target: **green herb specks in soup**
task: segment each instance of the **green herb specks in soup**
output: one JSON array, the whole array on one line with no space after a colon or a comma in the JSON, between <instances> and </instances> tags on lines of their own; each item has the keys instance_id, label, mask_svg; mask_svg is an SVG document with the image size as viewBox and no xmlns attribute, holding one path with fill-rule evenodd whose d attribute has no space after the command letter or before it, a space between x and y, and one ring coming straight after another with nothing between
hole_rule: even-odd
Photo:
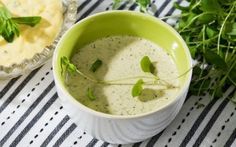
<instances>
[{"instance_id":1,"label":"green herb specks in soup","mask_svg":"<svg viewBox=\"0 0 236 147\"><path fill-rule=\"evenodd\" d=\"M81 73L94 80L92 81L79 74L67 74L66 81L69 91L73 97L86 106L97 111L117 115L134 115L147 112L158 109L173 101L179 89L179 84L177 67L172 59L165 51L155 44L145 39L137 37L127 36L113 36L111 37L101 38L77 50L77 51L72 57L71 61ZM131 92L134 85L139 91L135 91L135 97L132 96ZM152 72L148 72L144 71L146 65L150 66ZM91 71L91 68L96 69ZM141 59L142 61L140 66Z\"/></svg>"}]
</instances>

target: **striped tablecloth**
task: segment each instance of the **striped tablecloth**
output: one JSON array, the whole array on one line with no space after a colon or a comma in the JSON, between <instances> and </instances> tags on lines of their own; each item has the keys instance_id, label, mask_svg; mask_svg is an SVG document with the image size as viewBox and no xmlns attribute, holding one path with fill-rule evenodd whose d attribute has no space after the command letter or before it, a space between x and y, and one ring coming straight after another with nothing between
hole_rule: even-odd
<instances>
[{"instance_id":1,"label":"striped tablecloth","mask_svg":"<svg viewBox=\"0 0 236 147\"><path fill-rule=\"evenodd\" d=\"M0 146L9 147L18 146L22 147L33 146L31 147L44 146L58 146L69 147L73 146L80 147L107 147L105 146L114 147L120 146L125 147L145 147L150 147L154 146L161 147L194 146L211 147L236 146L236 107L227 99L235 94L235 87L231 87L225 92L224 97L218 100L211 100L208 94L201 97L189 96L179 114L173 122L162 132L143 142L137 143L130 145L114 145L95 139L85 132L80 130L80 126L75 125L66 112L60 102L57 95L53 78L51 60L43 66L26 75L10 80L0 81ZM89 15L99 12L111 9L112 0L79 0L78 15L78 21ZM158 17L179 13L172 6L174 1L168 0L153 0L150 9L155 12L154 15ZM124 3L118 9L138 10L137 5ZM168 23L175 24L175 20L167 20ZM185 4L182 0L176 0L180 3ZM204 104L204 107L199 107L199 103Z\"/></svg>"}]
</instances>

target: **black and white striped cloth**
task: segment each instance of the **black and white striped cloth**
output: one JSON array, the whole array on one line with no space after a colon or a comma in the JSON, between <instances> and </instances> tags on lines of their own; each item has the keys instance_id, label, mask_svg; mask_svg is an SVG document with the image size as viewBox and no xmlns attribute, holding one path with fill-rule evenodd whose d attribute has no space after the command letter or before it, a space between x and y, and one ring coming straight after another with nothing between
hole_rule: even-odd
<instances>
[{"instance_id":1,"label":"black and white striped cloth","mask_svg":"<svg viewBox=\"0 0 236 147\"><path fill-rule=\"evenodd\" d=\"M55 147L59 146L68 147L119 147L150 147L154 146L159 147L175 147L179 146L183 147L187 146L215 147L223 147L236 146L236 106L230 102L227 98L232 97L235 91L235 87L230 87L225 93L223 99L215 100L211 100L209 94L202 97L189 96L179 114L173 122L165 130L146 141L129 145L113 145L93 138L88 134L80 130L80 127L75 125L62 107L57 95L53 79L51 61L48 61L45 65L26 75L10 80L0 81L0 147L12 147L17 146L24 147L31 146L35 147L40 146L51 146ZM79 5L78 10L78 21L92 14L111 9L112 0L78 0ZM150 9L156 12L153 14L157 17L167 16L174 13L176 14L180 13L172 7L174 1L168 0L153 0ZM123 3L118 9L138 10L137 5L133 4ZM174 24L176 20L165 20L170 24ZM180 4L187 5L181 0L177 0ZM199 107L199 104L204 104L204 107Z\"/></svg>"}]
</instances>

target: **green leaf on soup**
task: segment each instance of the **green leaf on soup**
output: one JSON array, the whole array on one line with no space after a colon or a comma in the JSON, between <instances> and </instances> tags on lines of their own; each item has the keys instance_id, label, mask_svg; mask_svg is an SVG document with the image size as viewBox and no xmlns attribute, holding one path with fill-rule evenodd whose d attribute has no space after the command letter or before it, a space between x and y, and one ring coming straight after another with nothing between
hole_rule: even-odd
<instances>
[{"instance_id":1,"label":"green leaf on soup","mask_svg":"<svg viewBox=\"0 0 236 147\"><path fill-rule=\"evenodd\" d=\"M153 74L155 70L155 68L153 64L151 62L148 56L144 56L141 60L140 65L141 65L141 69L145 72L148 72Z\"/></svg>"},{"instance_id":2,"label":"green leaf on soup","mask_svg":"<svg viewBox=\"0 0 236 147\"><path fill-rule=\"evenodd\" d=\"M77 68L74 64L72 64L68 58L64 56L62 57L61 58L61 64L60 62L62 71L63 74L63 66L65 66L66 71L67 71L72 74L76 72Z\"/></svg>"},{"instance_id":3,"label":"green leaf on soup","mask_svg":"<svg viewBox=\"0 0 236 147\"><path fill-rule=\"evenodd\" d=\"M90 88L88 88L86 92L87 97L92 101L96 100L96 98L92 89Z\"/></svg>"},{"instance_id":4,"label":"green leaf on soup","mask_svg":"<svg viewBox=\"0 0 236 147\"><path fill-rule=\"evenodd\" d=\"M102 66L102 61L99 59L97 59L92 65L90 68L90 71L95 72Z\"/></svg>"},{"instance_id":5,"label":"green leaf on soup","mask_svg":"<svg viewBox=\"0 0 236 147\"><path fill-rule=\"evenodd\" d=\"M141 79L139 79L133 87L132 90L132 95L133 97L140 96L142 92L143 88L144 81Z\"/></svg>"}]
</instances>

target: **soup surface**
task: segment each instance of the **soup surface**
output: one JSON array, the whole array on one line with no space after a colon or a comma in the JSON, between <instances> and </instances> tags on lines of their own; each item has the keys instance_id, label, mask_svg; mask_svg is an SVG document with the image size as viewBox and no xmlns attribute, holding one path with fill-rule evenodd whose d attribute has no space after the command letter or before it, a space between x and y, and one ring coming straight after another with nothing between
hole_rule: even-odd
<instances>
[{"instance_id":1,"label":"soup surface","mask_svg":"<svg viewBox=\"0 0 236 147\"><path fill-rule=\"evenodd\" d=\"M10 66L13 64L17 64L21 63L26 59L31 59L36 53L40 53L47 46L51 45L56 36L59 32L63 21L62 2L61 0L0 0L0 3L3 3L11 13L14 16L42 16L41 22L34 27L25 26L20 24L20 36L14 39L13 43L7 43L0 35L0 65L6 66Z\"/></svg>"},{"instance_id":2,"label":"soup surface","mask_svg":"<svg viewBox=\"0 0 236 147\"><path fill-rule=\"evenodd\" d=\"M112 36L99 39L77 50L71 60L81 72L95 79L113 82L109 85L97 84L88 80L77 74L68 74L66 81L69 91L73 97L83 104L97 111L117 115L134 115L147 112L158 109L173 101L179 89L178 73L176 65L172 59L165 51L155 44L145 39L131 36ZM144 56L148 56L156 69L155 74L161 79L155 84L153 84L153 78L146 78L154 76L150 73L143 72L140 66L140 61ZM140 96L133 97L131 93L133 85L140 79L149 84L143 84L143 90ZM101 60L102 64L100 68L98 68L96 72L91 72L89 69L97 59ZM93 95L97 98L94 100L90 100L87 95L87 89L92 89Z\"/></svg>"}]
</instances>

